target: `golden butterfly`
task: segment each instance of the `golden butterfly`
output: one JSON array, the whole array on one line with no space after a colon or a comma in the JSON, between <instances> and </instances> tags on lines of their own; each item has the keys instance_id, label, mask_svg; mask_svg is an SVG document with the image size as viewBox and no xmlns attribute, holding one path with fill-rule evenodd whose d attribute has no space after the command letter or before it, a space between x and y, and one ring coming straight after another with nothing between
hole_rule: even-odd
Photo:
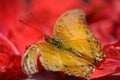
<instances>
[{"instance_id":1,"label":"golden butterfly","mask_svg":"<svg viewBox=\"0 0 120 80\"><path fill-rule=\"evenodd\" d=\"M102 49L100 43L94 36L88 27L86 23L85 17L85 13L81 10L75 9L76 10L71 10L64 13L58 20L55 25L53 33L54 38L51 37L47 35L44 37L46 41L47 42L42 42L34 44L26 50L26 51L22 59L22 67L25 73L29 74L27 75L32 74L38 72L37 59L37 54L39 54L40 52L41 56L40 55L39 59L42 65L46 70L57 71L61 71L69 75L70 75L87 78L88 79L95 69L95 65L99 63L105 56L105 55L102 51Z\"/></svg>"}]
</instances>

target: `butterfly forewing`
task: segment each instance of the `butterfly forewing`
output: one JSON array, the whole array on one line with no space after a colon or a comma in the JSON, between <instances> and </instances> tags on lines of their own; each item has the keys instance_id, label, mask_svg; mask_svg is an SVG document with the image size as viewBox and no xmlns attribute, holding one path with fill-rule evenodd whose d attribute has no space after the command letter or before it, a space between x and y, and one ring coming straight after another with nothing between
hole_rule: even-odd
<instances>
[{"instance_id":1,"label":"butterfly forewing","mask_svg":"<svg viewBox=\"0 0 120 80\"><path fill-rule=\"evenodd\" d=\"M70 11L69 11L65 13L60 17L56 23L56 25L55 25L53 34L55 38L57 38L61 40L69 40L78 39L82 39L93 38L93 36L89 30L86 23L85 19L85 15L82 10L72 10Z\"/></svg>"}]
</instances>

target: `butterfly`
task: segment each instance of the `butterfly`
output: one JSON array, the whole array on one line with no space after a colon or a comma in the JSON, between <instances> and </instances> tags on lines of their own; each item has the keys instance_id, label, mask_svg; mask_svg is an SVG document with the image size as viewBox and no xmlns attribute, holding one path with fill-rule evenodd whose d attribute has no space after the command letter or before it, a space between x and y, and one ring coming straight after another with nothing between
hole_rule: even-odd
<instances>
[{"instance_id":1,"label":"butterfly","mask_svg":"<svg viewBox=\"0 0 120 80\"><path fill-rule=\"evenodd\" d=\"M105 55L102 50L101 44L100 43L94 36L87 25L86 19L85 18L85 14L82 10L76 9L74 9L66 12L60 16L55 25L53 32L53 38L47 35L44 36L45 42L39 42L34 44L26 50L25 54L23 55L21 64L24 71L26 73L29 75L38 72L37 59L37 54L38 54L42 55L39 58L39 59L42 65L46 70L55 71L61 71L69 75L72 75L78 77L83 77L89 79L91 74L92 74L95 69L95 65L99 63L105 56Z\"/></svg>"}]
</instances>

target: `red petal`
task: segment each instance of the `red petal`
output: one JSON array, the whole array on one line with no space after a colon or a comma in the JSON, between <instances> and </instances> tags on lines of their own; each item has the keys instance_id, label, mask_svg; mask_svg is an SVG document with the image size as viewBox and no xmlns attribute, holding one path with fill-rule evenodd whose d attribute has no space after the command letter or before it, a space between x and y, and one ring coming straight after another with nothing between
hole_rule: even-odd
<instances>
[{"instance_id":1,"label":"red petal","mask_svg":"<svg viewBox=\"0 0 120 80\"><path fill-rule=\"evenodd\" d=\"M94 34L100 41L102 44L103 45L105 45L114 41L115 40L114 35L114 27L112 21L108 19L109 20L103 20L90 25L90 27Z\"/></svg>"},{"instance_id":2,"label":"red petal","mask_svg":"<svg viewBox=\"0 0 120 80\"><path fill-rule=\"evenodd\" d=\"M97 71L96 69L94 73L93 73L91 78L96 78L108 75L109 74L117 73L120 72L120 60L119 62L120 58L120 41L116 41L118 42L115 42L111 44L109 44L104 47L104 52L107 56L99 65L97 68Z\"/></svg>"},{"instance_id":3,"label":"red petal","mask_svg":"<svg viewBox=\"0 0 120 80\"><path fill-rule=\"evenodd\" d=\"M0 34L0 78L3 80L9 80L10 79L15 80L19 77L25 76L23 72L22 73L21 64L20 66L21 62L21 56L19 56L19 53L11 42L4 37Z\"/></svg>"}]
</instances>

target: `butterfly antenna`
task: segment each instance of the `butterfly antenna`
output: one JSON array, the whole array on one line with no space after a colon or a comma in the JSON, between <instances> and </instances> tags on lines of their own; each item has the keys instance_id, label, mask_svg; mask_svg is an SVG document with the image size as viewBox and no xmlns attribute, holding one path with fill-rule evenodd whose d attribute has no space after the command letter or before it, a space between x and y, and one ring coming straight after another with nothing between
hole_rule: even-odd
<instances>
[{"instance_id":1,"label":"butterfly antenna","mask_svg":"<svg viewBox=\"0 0 120 80\"><path fill-rule=\"evenodd\" d=\"M29 24L28 24L21 20L19 20L20 22L24 24L33 29L45 35L45 33L44 33L40 30L36 28Z\"/></svg>"},{"instance_id":2,"label":"butterfly antenna","mask_svg":"<svg viewBox=\"0 0 120 80\"><path fill-rule=\"evenodd\" d=\"M36 23L37 21L38 25L40 23L38 19L37 20L32 12L30 14Z\"/></svg>"}]
</instances>

